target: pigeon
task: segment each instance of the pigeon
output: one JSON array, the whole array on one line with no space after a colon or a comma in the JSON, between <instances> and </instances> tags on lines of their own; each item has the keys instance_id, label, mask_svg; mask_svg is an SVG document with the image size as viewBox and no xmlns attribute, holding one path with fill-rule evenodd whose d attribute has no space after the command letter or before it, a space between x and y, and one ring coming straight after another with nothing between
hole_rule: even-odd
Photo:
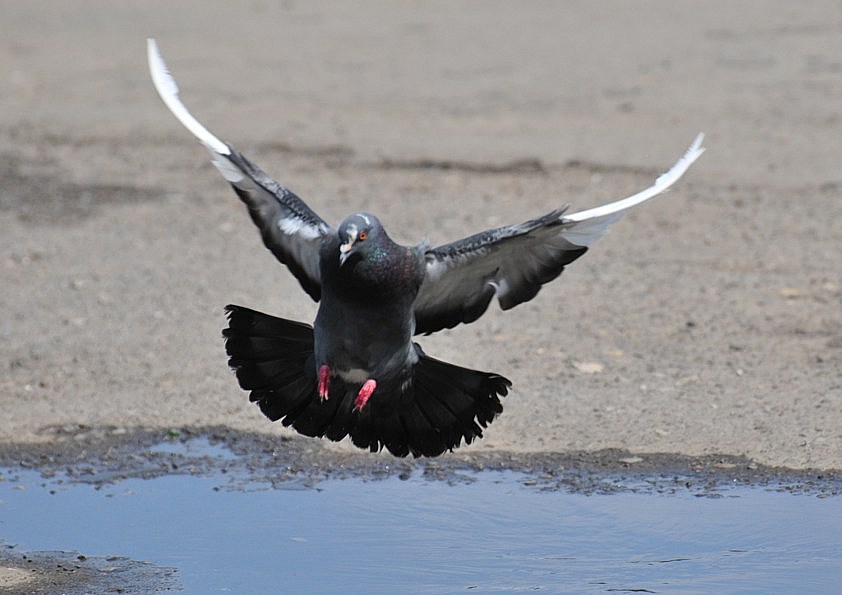
<instances>
[{"instance_id":1,"label":"pigeon","mask_svg":"<svg viewBox=\"0 0 842 595\"><path fill-rule=\"evenodd\" d=\"M153 83L167 107L210 153L212 163L244 203L267 248L290 270L306 293L319 304L313 325L287 320L237 305L226 306L228 325L223 331L228 363L241 386L264 415L304 435L339 441L349 436L353 445L376 453L384 448L396 456L433 457L483 437L483 431L502 411L501 398L507 395L512 382L500 374L469 369L441 361L427 355L413 338L478 320L495 297L503 311L533 299L543 285L557 278L568 264L582 256L627 210L668 190L703 153L701 133L679 160L650 187L634 195L605 205L568 215L566 206L522 223L492 229L434 248L426 240L410 247L394 243L375 214L355 211L333 228L292 191L275 181L237 150L212 134L188 112L153 39L148 40L148 60Z\"/></svg>"}]
</instances>

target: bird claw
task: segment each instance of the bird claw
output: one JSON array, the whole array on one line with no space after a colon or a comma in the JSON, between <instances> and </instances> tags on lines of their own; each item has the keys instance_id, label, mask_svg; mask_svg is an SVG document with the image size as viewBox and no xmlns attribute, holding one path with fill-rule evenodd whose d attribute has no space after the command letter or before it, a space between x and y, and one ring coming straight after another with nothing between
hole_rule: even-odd
<instances>
[{"instance_id":1,"label":"bird claw","mask_svg":"<svg viewBox=\"0 0 842 595\"><path fill-rule=\"evenodd\" d=\"M364 407L376 388L376 381L373 379L367 379L360 389L354 403L354 411L359 412Z\"/></svg>"},{"instance_id":2,"label":"bird claw","mask_svg":"<svg viewBox=\"0 0 842 595\"><path fill-rule=\"evenodd\" d=\"M322 365L319 369L318 391L318 395L321 401L325 401L328 399L330 382L330 369L328 365Z\"/></svg>"}]
</instances>

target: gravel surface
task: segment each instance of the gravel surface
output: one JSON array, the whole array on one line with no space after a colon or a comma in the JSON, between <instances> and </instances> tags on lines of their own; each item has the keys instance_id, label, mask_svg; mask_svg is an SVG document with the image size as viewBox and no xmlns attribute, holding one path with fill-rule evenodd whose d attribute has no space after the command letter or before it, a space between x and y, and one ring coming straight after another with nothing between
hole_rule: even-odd
<instances>
[{"instance_id":1,"label":"gravel surface","mask_svg":"<svg viewBox=\"0 0 842 595\"><path fill-rule=\"evenodd\" d=\"M145 37L154 35L196 117L294 190L331 223L360 208L376 212L396 240L442 243L494 225L521 221L567 203L582 209L633 193L673 163L700 130L709 150L672 192L635 211L533 301L503 314L495 306L481 321L420 341L432 356L505 375L515 382L503 414L467 452L471 456L555 456L618 449L629 456L734 457L749 464L797 469L842 469L842 102L842 14L835 2L774 2L563 2L358 3L304 2L198 3L1 2L0 31L0 266L0 392L0 450L64 448L53 427L119 428L127 432L214 427L286 441L289 432L263 418L227 371L220 333L225 303L238 303L288 318L312 321L316 308L264 247L242 207L197 144L167 111L154 92L145 63ZM353 447L307 440L330 457L348 456Z\"/></svg>"}]
</instances>

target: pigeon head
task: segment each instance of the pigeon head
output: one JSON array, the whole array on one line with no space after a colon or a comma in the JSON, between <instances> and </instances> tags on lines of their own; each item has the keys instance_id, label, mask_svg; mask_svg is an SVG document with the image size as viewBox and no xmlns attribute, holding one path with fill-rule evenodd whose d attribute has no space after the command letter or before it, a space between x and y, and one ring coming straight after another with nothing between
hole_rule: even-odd
<instances>
[{"instance_id":1,"label":"pigeon head","mask_svg":"<svg viewBox=\"0 0 842 595\"><path fill-rule=\"evenodd\" d=\"M344 265L347 260L354 255L364 256L370 251L370 247L377 246L386 235L378 219L373 215L366 213L355 213L344 220L337 231L340 241L339 253L340 265Z\"/></svg>"}]
</instances>

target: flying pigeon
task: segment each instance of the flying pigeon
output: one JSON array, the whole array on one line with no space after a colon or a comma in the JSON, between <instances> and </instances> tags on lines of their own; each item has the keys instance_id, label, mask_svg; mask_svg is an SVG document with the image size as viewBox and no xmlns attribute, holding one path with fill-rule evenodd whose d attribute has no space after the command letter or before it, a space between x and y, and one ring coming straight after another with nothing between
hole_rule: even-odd
<instances>
[{"instance_id":1,"label":"flying pigeon","mask_svg":"<svg viewBox=\"0 0 842 595\"><path fill-rule=\"evenodd\" d=\"M153 39L147 41L151 77L159 94L174 116L210 151L212 162L247 207L266 247L291 271L307 294L320 305L313 326L276 317L236 305L227 305L228 327L223 330L227 355L240 385L268 418L292 427L301 434L338 441L349 435L355 446L377 452L384 447L395 456L436 456L482 437L482 431L502 410L501 398L507 394L512 382L498 374L464 368L429 357L411 338L478 320L495 297L504 311L534 298L542 286L560 275L565 266L582 256L627 210L669 189L704 151L700 133L680 160L645 191L603 206L571 214L563 207L526 222L489 230L434 248L425 241L411 247L394 243L375 215L365 212L352 213L334 229L295 194L275 181L238 151L212 134L187 111Z\"/></svg>"}]
</instances>

